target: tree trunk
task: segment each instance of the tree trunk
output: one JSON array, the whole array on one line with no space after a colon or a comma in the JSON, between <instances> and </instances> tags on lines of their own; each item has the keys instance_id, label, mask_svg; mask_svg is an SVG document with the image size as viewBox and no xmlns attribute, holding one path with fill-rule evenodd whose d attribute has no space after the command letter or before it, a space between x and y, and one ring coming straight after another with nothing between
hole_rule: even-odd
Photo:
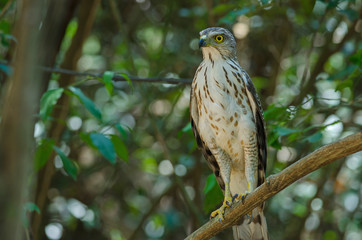
<instances>
[{"instance_id":1,"label":"tree trunk","mask_svg":"<svg viewBox=\"0 0 362 240\"><path fill-rule=\"evenodd\" d=\"M34 139L33 138L35 118L40 100L40 88L43 80L39 71L35 66L39 64L39 55L37 54L40 50L39 30L41 11L45 1L35 0L33 1L21 1L20 15L16 25L14 34L17 40L16 51L14 65L14 72L7 83L6 90L3 97L3 105L2 116L0 128L0 231L2 240L17 240L23 238L22 229L22 217L24 201L26 194L26 189L29 178L29 172L33 158Z\"/></svg>"}]
</instances>

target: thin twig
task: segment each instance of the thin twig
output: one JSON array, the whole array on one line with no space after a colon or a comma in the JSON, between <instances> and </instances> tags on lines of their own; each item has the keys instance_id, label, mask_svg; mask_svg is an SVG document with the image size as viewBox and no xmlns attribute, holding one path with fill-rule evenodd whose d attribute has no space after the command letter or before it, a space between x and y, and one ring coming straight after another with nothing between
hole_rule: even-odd
<instances>
[{"instance_id":1,"label":"thin twig","mask_svg":"<svg viewBox=\"0 0 362 240\"><path fill-rule=\"evenodd\" d=\"M128 76L128 77L131 81L138 82L154 83L161 82L159 83L180 84L191 84L192 80L193 79L185 78L175 78L153 77L146 77ZM78 71L61 68L55 67L51 67L39 66L40 70L47 72L56 73L75 76L79 76L95 78L103 78L104 73L100 73L80 72ZM127 81L127 80L123 75L119 74L115 74L112 79L113 81L118 82L123 81ZM5 65L11 65L8 61L0 60L0 64Z\"/></svg>"},{"instance_id":2,"label":"thin twig","mask_svg":"<svg viewBox=\"0 0 362 240\"><path fill-rule=\"evenodd\" d=\"M225 215L225 219L221 225L216 218L211 220L187 237L186 240L194 240L209 239L218 233L227 228L237 224L245 215L253 209L259 206L265 201L284 189L296 181L310 173L332 162L362 150L362 132L359 132L334 143L329 144L318 149L288 167L279 173L268 177L265 182L254 191L248 195L244 202L238 201L231 209L227 209Z\"/></svg>"},{"instance_id":3,"label":"thin twig","mask_svg":"<svg viewBox=\"0 0 362 240\"><path fill-rule=\"evenodd\" d=\"M191 79L179 78L180 79L173 78L151 77L146 78L134 76L128 76L131 81L138 82L142 82L153 83L158 82L174 84L182 83L185 84L189 84L193 81ZM72 70L58 68L42 67L40 68L44 71L55 73L58 73L77 76L83 76L97 78L103 78L103 73L94 73L80 72ZM112 80L117 82L120 81L127 81L127 80L124 76L117 74L115 74L112 79Z\"/></svg>"}]
</instances>

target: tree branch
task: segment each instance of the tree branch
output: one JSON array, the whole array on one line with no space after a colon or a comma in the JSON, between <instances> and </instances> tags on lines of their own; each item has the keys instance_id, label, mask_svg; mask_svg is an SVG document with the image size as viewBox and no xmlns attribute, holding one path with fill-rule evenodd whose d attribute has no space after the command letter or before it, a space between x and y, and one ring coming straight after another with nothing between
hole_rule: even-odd
<instances>
[{"instance_id":1,"label":"tree branch","mask_svg":"<svg viewBox=\"0 0 362 240\"><path fill-rule=\"evenodd\" d=\"M182 83L185 84L190 84L192 81L192 79L184 78L173 78L151 77L147 77L149 78L133 76L128 76L131 81L138 82L148 82L146 83L160 82L174 84ZM59 73L69 75L78 76L82 76L98 78L103 78L103 73L96 73L80 72L66 69L58 68L42 67L40 68L44 71L55 73ZM112 79L112 80L117 82L120 81L127 81L125 77L119 74L115 74Z\"/></svg>"},{"instance_id":2,"label":"tree branch","mask_svg":"<svg viewBox=\"0 0 362 240\"><path fill-rule=\"evenodd\" d=\"M173 84L191 84L192 80L193 79L187 78L174 78L152 77L147 77L128 76L131 81L134 82L141 82L152 83L159 82ZM39 66L40 70L50 73L57 73L65 75L76 76L80 76L96 78L103 78L104 73L99 73L81 72L73 70L55 67L53 67ZM127 80L123 75L119 74L115 74L112 79L113 81L118 82L123 81L127 81ZM7 65L11 65L6 61L0 60L0 64Z\"/></svg>"},{"instance_id":3,"label":"tree branch","mask_svg":"<svg viewBox=\"0 0 362 240\"><path fill-rule=\"evenodd\" d=\"M209 239L223 230L236 224L244 216L253 209L261 205L265 201L293 183L310 173L336 160L362 150L362 132L358 132L334 143L329 144L320 148L301 159L277 174L269 176L266 180L266 182L260 186L254 191L248 195L244 202L237 202L231 209L227 209L225 215L225 219L221 225L216 218L212 219L186 238L188 240L194 240Z\"/></svg>"}]
</instances>

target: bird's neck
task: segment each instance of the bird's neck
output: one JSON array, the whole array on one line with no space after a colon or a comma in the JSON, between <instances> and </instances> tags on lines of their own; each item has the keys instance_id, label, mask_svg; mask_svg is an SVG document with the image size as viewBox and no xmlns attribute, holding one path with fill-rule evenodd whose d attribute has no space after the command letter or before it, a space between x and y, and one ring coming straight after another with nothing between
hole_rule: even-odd
<instances>
[{"instance_id":1,"label":"bird's neck","mask_svg":"<svg viewBox=\"0 0 362 240\"><path fill-rule=\"evenodd\" d=\"M210 46L211 47L203 47L202 50L204 61L206 60L215 61L220 60L224 60L231 59L236 60L236 56L228 52L224 52L214 47Z\"/></svg>"}]
</instances>

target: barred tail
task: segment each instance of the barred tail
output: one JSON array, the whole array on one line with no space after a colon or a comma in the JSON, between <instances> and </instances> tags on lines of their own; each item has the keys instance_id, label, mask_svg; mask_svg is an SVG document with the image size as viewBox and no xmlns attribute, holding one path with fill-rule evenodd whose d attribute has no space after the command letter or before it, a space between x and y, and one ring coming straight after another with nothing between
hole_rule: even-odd
<instances>
[{"instance_id":1,"label":"barred tail","mask_svg":"<svg viewBox=\"0 0 362 240\"><path fill-rule=\"evenodd\" d=\"M245 216L241 222L240 225L233 226L233 232L234 240L267 240L269 239L267 230L267 226L266 219L264 215L263 211L258 208L257 208L253 210L253 218L251 223L249 225L249 218Z\"/></svg>"}]
</instances>

